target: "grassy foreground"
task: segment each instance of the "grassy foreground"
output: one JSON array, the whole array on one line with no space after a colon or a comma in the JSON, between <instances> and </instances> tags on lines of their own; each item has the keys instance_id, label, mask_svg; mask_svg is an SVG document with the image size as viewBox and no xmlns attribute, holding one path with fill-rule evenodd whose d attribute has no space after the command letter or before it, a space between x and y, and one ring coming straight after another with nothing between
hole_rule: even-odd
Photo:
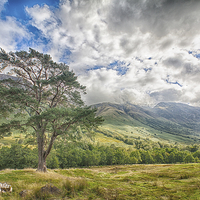
<instances>
[{"instance_id":1,"label":"grassy foreground","mask_svg":"<svg viewBox=\"0 0 200 200\"><path fill-rule=\"evenodd\" d=\"M113 166L100 167L82 168L60 170L62 169L50 170L47 174L36 172L36 169L12 170L9 169L0 171L0 183L5 182L11 184L13 188L13 193L8 193L0 194L0 200L9 199L15 200L20 199L49 199L53 200L57 199L96 200L105 199L110 200L149 199L161 199L165 200L170 199L200 199L200 164L177 164L175 165L135 165ZM40 188L47 184L51 184L60 189L60 193L54 194L41 192ZM26 190L27 194L25 197L20 197L19 193L23 190Z\"/></svg>"}]
</instances>

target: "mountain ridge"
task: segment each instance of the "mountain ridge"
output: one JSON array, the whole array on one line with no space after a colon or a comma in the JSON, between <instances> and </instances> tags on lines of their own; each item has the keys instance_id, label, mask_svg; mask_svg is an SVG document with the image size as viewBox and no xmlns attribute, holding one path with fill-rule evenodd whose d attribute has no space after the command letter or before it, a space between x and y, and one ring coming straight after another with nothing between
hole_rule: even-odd
<instances>
[{"instance_id":1,"label":"mountain ridge","mask_svg":"<svg viewBox=\"0 0 200 200\"><path fill-rule=\"evenodd\" d=\"M168 134L184 138L184 140L191 139L195 141L200 141L200 107L195 107L185 104L181 103L169 102L161 102L152 108L143 107L138 105L130 104L99 103L92 106L97 108L97 115L105 117L105 124L115 127L113 126L118 125L117 129L120 125L122 126L128 125L133 128L138 127L142 127L146 129L151 129L152 134L150 135L157 135L155 138L161 137L162 139L162 134ZM153 132L159 132L159 135L153 133Z\"/></svg>"}]
</instances>

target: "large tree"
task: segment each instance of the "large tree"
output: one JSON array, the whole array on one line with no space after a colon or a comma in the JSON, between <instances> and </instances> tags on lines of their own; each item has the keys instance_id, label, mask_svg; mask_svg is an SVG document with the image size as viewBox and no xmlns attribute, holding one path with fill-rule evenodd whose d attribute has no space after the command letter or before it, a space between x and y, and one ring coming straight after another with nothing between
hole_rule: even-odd
<instances>
[{"instance_id":1,"label":"large tree","mask_svg":"<svg viewBox=\"0 0 200 200\"><path fill-rule=\"evenodd\" d=\"M11 133L12 130L21 129L21 131L26 131L30 133L30 128L31 126L33 136L37 142L38 152L38 170L45 172L46 170L46 159L50 152L53 144L56 138L61 135L67 135L77 127L90 127L99 125L102 121L102 117L96 117L95 114L96 110L86 106L81 99L81 92L85 93L85 87L79 84L75 75L66 64L53 62L52 58L49 55L40 53L32 49L28 52L24 51L6 53L2 48L0 51L0 72L4 73L9 71L10 75L1 75L0 80L0 116L8 116L6 122L0 125L0 136Z\"/></svg>"}]
</instances>

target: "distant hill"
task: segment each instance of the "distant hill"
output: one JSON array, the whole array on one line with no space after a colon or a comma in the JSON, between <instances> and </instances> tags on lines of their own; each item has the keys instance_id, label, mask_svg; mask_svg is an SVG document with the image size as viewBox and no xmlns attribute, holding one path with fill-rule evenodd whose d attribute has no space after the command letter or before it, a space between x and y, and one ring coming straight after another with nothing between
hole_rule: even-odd
<instances>
[{"instance_id":1,"label":"distant hill","mask_svg":"<svg viewBox=\"0 0 200 200\"><path fill-rule=\"evenodd\" d=\"M157 105L152 109L158 116L179 124L182 126L189 128L195 131L200 132L200 107L196 107L190 106L186 104L178 103L166 103L162 102Z\"/></svg>"},{"instance_id":2,"label":"distant hill","mask_svg":"<svg viewBox=\"0 0 200 200\"><path fill-rule=\"evenodd\" d=\"M167 102L161 102L152 108L148 107L143 107L136 105L131 104L127 104L119 105L121 104L103 103L94 105L98 110L97 115L103 116L106 119L101 129L106 129L112 132L112 131L116 133L121 134L127 137L138 137L149 138L154 140L162 139L170 141L187 143L188 142L200 142L200 108L187 105L187 104ZM132 135L128 134L132 132Z\"/></svg>"},{"instance_id":3,"label":"distant hill","mask_svg":"<svg viewBox=\"0 0 200 200\"><path fill-rule=\"evenodd\" d=\"M14 80L17 79L16 77L4 74L0 74L0 80L9 79L10 78Z\"/></svg>"}]
</instances>

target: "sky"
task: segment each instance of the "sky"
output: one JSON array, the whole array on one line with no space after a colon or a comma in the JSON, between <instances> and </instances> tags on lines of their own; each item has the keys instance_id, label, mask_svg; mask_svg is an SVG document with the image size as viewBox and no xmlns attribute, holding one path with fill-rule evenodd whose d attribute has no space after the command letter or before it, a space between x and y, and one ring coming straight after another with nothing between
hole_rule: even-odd
<instances>
[{"instance_id":1,"label":"sky","mask_svg":"<svg viewBox=\"0 0 200 200\"><path fill-rule=\"evenodd\" d=\"M200 0L0 0L0 47L8 51L16 51L23 50L28 51L29 47L51 55L54 61L59 62L65 62L76 73L79 82L87 87L87 95L83 96L83 99L87 105L104 102L121 103L127 102L139 105L148 106L153 106L162 101L180 102L195 106L200 106Z\"/></svg>"}]
</instances>

